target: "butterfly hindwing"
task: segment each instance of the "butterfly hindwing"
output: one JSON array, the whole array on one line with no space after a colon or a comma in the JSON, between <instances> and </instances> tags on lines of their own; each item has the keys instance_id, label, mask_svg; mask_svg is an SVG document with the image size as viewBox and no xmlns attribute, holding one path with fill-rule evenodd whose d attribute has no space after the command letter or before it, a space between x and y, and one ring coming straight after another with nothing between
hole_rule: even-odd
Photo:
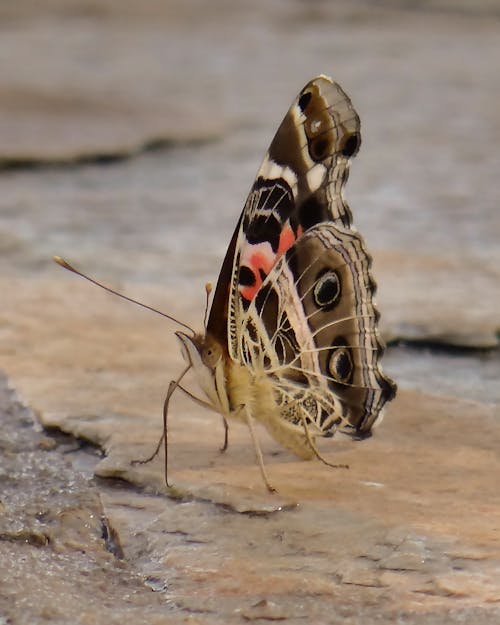
<instances>
[{"instance_id":1,"label":"butterfly hindwing","mask_svg":"<svg viewBox=\"0 0 500 625\"><path fill-rule=\"evenodd\" d=\"M315 425L317 434L328 435L341 423L344 430L360 434L369 431L384 405L394 394L394 384L378 369L378 360L383 351L376 329L378 314L373 302L375 284L369 271L371 261L362 238L358 233L332 223L321 223L308 231L280 258L243 316L238 346L240 360L254 371L264 370L277 379L276 388L283 405L293 400L298 410L294 412L284 405L284 416L299 421L299 412L303 411L307 422Z\"/></svg>"}]
</instances>

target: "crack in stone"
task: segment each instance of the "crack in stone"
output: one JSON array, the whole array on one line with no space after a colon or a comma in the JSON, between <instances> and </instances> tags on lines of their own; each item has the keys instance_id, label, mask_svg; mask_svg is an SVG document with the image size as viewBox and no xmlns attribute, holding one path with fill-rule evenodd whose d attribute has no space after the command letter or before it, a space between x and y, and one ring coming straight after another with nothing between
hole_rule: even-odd
<instances>
[{"instance_id":1,"label":"crack in stone","mask_svg":"<svg viewBox=\"0 0 500 625\"><path fill-rule=\"evenodd\" d=\"M214 139L205 137L197 138L176 139L163 137L157 137L146 140L139 145L128 148L103 150L94 152L75 154L71 156L50 157L12 156L0 156L0 172L27 170L56 169L71 169L90 164L99 165L110 165L133 159L143 154L169 150L184 146L199 146L213 141Z\"/></svg>"}]
</instances>

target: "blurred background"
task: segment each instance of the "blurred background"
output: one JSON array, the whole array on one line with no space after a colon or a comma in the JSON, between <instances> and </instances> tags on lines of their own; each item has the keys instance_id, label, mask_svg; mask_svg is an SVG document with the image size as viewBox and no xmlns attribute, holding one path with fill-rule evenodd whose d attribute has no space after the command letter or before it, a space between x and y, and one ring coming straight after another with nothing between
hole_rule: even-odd
<instances>
[{"instance_id":1,"label":"blurred background","mask_svg":"<svg viewBox=\"0 0 500 625\"><path fill-rule=\"evenodd\" d=\"M159 289L156 304L168 310L184 304L178 312L200 325L205 281L215 281L228 242L262 156L294 96L307 81L321 72L333 76L351 97L362 119L363 146L352 167L346 193L357 225L374 256L384 336L388 339L491 350L498 344L500 297L499 143L500 131L498 58L500 53L500 4L495 1L350 2L313 0L180 2L117 0L21 0L0 5L0 270L7 282L43 276L70 285L52 264L52 254L67 255L89 272L141 296L139 285ZM427 384L428 363L418 352L396 364L408 384ZM483 359L471 384L468 360L459 385L455 376L446 389L477 387L481 379L496 377L498 368ZM408 360L419 370L407 372ZM453 366L459 372L462 361L455 359ZM441 369L449 370L448 356Z\"/></svg>"}]
</instances>

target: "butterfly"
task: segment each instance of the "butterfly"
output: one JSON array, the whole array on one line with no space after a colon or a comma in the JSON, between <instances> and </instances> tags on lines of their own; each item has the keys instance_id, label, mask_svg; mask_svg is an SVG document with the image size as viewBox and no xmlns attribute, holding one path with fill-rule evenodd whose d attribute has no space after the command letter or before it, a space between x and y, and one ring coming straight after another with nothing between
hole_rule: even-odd
<instances>
[{"instance_id":1,"label":"butterfly","mask_svg":"<svg viewBox=\"0 0 500 625\"><path fill-rule=\"evenodd\" d=\"M348 96L337 83L322 74L308 83L296 97L276 133L260 167L223 260L204 333L176 332L187 366L171 384L165 405L176 388L189 369L193 369L206 400L200 402L221 413L226 431L224 449L227 445L227 420L238 419L248 425L264 482L270 491L274 490L267 476L254 423L261 423L276 441L302 459L317 457L328 464L316 447L316 437L332 437L337 430L359 438L369 436L373 424L381 418L383 405L395 396L396 386L378 365L384 349L376 328L380 317L373 300L376 286L370 272L371 259L362 236L351 226L351 212L341 193L348 177L350 159L358 153L361 140L359 118Z\"/></svg>"},{"instance_id":2,"label":"butterfly","mask_svg":"<svg viewBox=\"0 0 500 625\"><path fill-rule=\"evenodd\" d=\"M338 431L359 439L369 436L373 425L381 418L384 405L396 395L396 384L382 371L379 361L385 349L377 331L379 315L374 303L376 285L370 271L372 261L362 237L351 224L352 216L342 194L348 176L350 159L356 155L361 143L360 120L348 96L337 83L322 75L310 81L296 97L276 133L258 171L224 259L203 333L196 333L187 324L112 289L82 273L60 257L53 257L58 264L112 293L171 319L191 332L176 331L187 366L170 385L164 405L164 434L151 457L133 464L151 461L165 440L165 479L168 484L167 417L169 402L174 391L179 388L198 403L221 414L225 431L223 450L228 446L228 420L237 419L248 425L263 479L269 491L274 491L267 474L254 423L263 424L276 441L302 459L316 458L334 467L320 453L315 442L317 437L331 437ZM198 398L180 384L189 369L193 369L205 399Z\"/></svg>"}]
</instances>

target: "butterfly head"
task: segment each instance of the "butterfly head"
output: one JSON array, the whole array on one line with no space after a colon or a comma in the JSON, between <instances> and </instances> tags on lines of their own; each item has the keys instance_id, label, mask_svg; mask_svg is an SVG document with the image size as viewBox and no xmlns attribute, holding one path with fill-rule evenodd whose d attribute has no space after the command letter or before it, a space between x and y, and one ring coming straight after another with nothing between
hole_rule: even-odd
<instances>
[{"instance_id":1,"label":"butterfly head","mask_svg":"<svg viewBox=\"0 0 500 625\"><path fill-rule=\"evenodd\" d=\"M221 345L212 337L208 334L197 334L193 336L189 336L183 332L177 331L176 335L181 344L181 348L184 359L187 363L192 365L196 369L204 366L209 370L214 371L219 363L222 361L223 353Z\"/></svg>"},{"instance_id":2,"label":"butterfly head","mask_svg":"<svg viewBox=\"0 0 500 625\"><path fill-rule=\"evenodd\" d=\"M223 385L225 364L222 347L215 339L208 334L198 334L191 336L179 331L176 335L180 342L183 356L187 364L193 369L199 385L213 407L220 412L228 412L228 402Z\"/></svg>"},{"instance_id":3,"label":"butterfly head","mask_svg":"<svg viewBox=\"0 0 500 625\"><path fill-rule=\"evenodd\" d=\"M205 335L201 344L201 349L200 354L202 362L210 369L214 370L221 361L223 354L221 346L218 342L209 335Z\"/></svg>"}]
</instances>

